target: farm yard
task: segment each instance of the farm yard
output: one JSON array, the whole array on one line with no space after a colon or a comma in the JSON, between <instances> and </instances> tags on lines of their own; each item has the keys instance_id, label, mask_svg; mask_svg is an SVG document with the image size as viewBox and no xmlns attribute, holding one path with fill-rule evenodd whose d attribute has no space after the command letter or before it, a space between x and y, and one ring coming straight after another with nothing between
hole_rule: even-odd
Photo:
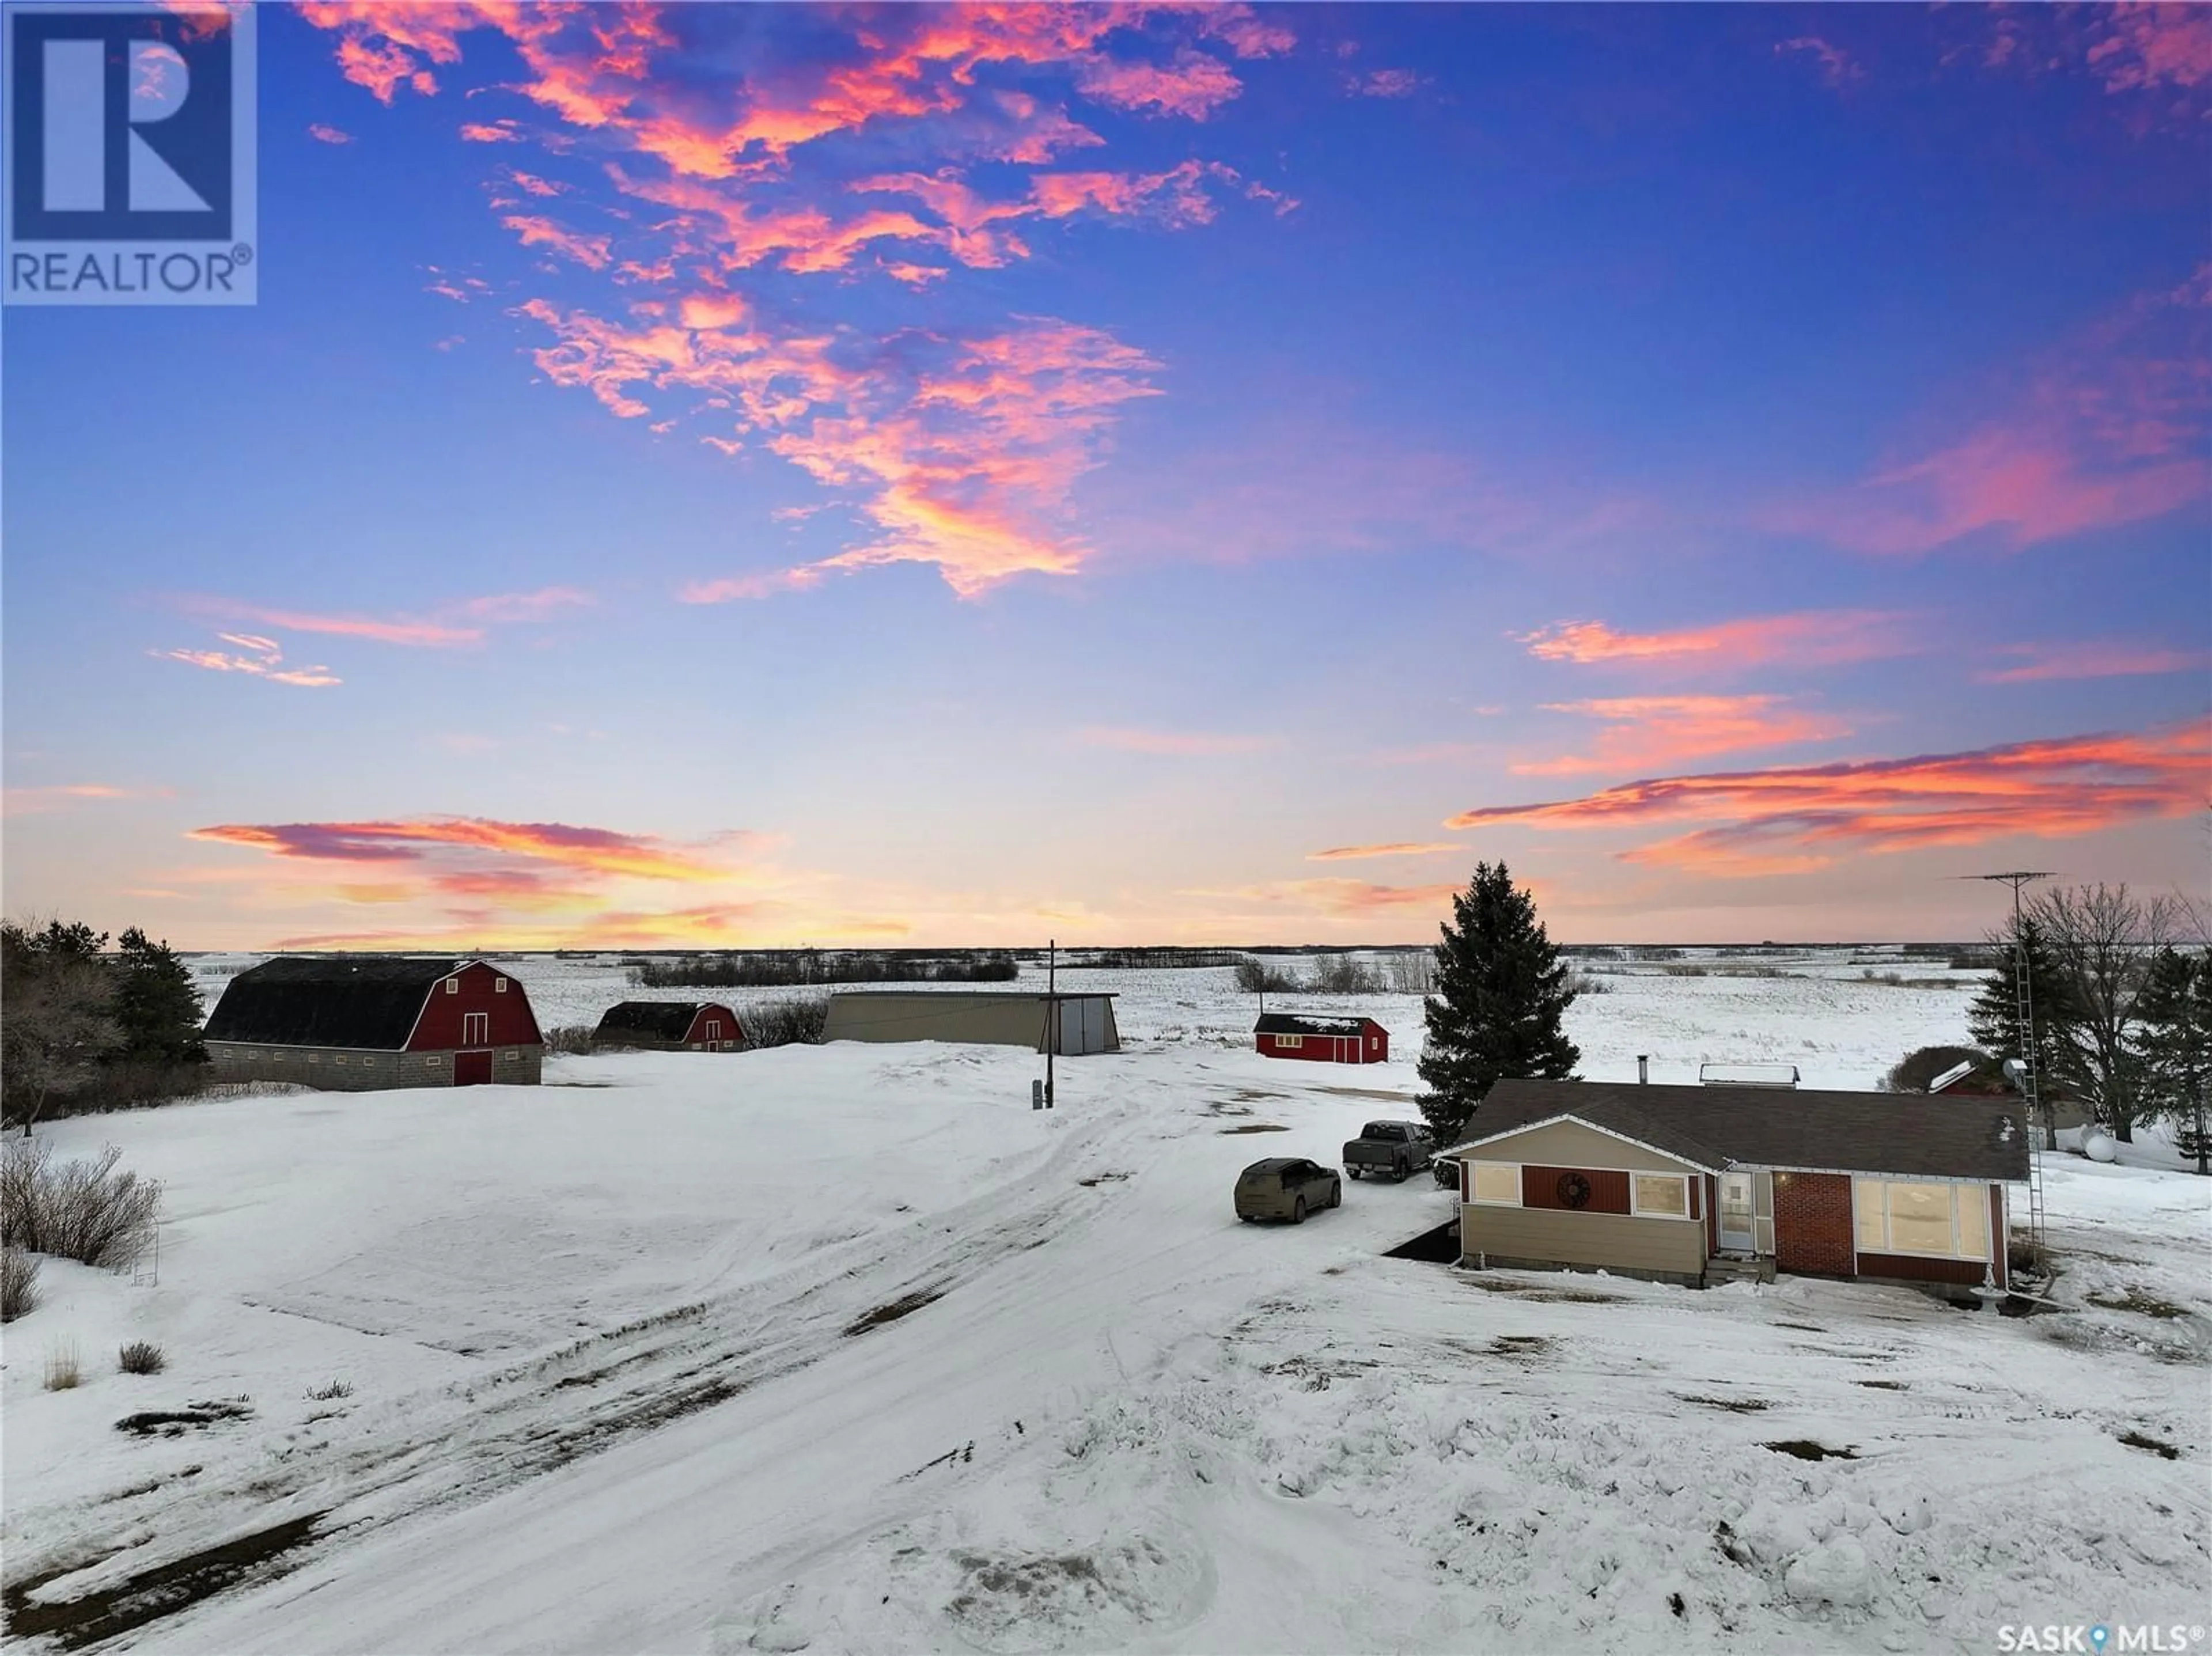
<instances>
[{"instance_id":1,"label":"farm yard","mask_svg":"<svg viewBox=\"0 0 2212 1656\"><path fill-rule=\"evenodd\" d=\"M1268 1006L1376 1018L1392 1034L1391 1061L1350 1071L1261 1059L1232 971L1075 967L1060 988L1115 992L1124 1051L1060 1064L1056 1111L1030 1109L1035 1057L1000 1046L854 1045L547 1058L544 1087L238 1096L41 1127L62 1156L113 1145L166 1190L158 1257L132 1276L48 1262L40 1307L7 1329L4 1381L8 1617L16 1640L166 1651L702 1651L1991 1650L2007 1626L2189 1623L2212 1583L2204 1427L2212 1393L2212 1192L2151 1135L2110 1167L2060 1155L2047 1164L2057 1304L2026 1318L1961 1313L1910 1290L1793 1278L1702 1292L1601 1276L1455 1270L1384 1256L1452 1211L1430 1184L1359 1185L1303 1228L1238 1226L1228 1198L1238 1168L1273 1154L1334 1163L1363 1119L1409 1113L1422 1022L1413 994L1294 995ZM1960 1039L1972 972L1866 949L1583 963L1596 986L1568 1015L1590 1078L1692 1082L1701 1061L1795 1063L1807 1087L1869 1087L1911 1047ZM633 987L617 957L502 959L548 1028L591 1023L617 999L696 994ZM117 1374L111 1353L143 1338L167 1354L159 1374ZM46 1359L65 1344L84 1357L82 1386L43 1390ZM196 960L210 1001L251 955ZM788 991L718 991L737 1010Z\"/></svg>"}]
</instances>

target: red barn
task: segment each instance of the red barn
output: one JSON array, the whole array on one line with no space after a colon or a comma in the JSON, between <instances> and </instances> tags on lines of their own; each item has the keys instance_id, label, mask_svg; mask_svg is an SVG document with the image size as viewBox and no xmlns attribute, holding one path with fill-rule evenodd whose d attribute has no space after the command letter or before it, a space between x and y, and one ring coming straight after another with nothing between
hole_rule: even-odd
<instances>
[{"instance_id":1,"label":"red barn","mask_svg":"<svg viewBox=\"0 0 2212 1656\"><path fill-rule=\"evenodd\" d=\"M1261 1055L1285 1059L1352 1064L1383 1062L1389 1058L1389 1033L1374 1019L1364 1017L1316 1017L1286 1014L1261 1014L1255 1027L1256 1049Z\"/></svg>"},{"instance_id":2,"label":"red barn","mask_svg":"<svg viewBox=\"0 0 2212 1656\"><path fill-rule=\"evenodd\" d=\"M613 1006L604 1014L593 1034L594 1046L659 1050L738 1051L747 1043L736 1013L724 1004L661 1001L627 1001Z\"/></svg>"},{"instance_id":3,"label":"red barn","mask_svg":"<svg viewBox=\"0 0 2212 1656\"><path fill-rule=\"evenodd\" d=\"M501 1083L538 1084L542 1076L543 1039L521 984L484 961L371 956L275 958L233 978L205 1027L204 1040L219 1082L270 1080L346 1090Z\"/></svg>"}]
</instances>

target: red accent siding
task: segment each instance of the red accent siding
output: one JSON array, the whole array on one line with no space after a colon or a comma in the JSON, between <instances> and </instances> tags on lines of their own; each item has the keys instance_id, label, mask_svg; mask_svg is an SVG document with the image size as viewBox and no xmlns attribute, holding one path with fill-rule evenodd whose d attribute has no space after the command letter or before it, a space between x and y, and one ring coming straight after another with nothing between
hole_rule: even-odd
<instances>
[{"instance_id":1,"label":"red accent siding","mask_svg":"<svg viewBox=\"0 0 2212 1656\"><path fill-rule=\"evenodd\" d=\"M1717 1225L1717 1179L1710 1175L1692 1179L1692 1189L1702 1191L1708 1240L1707 1249L1708 1256L1717 1256L1720 1252Z\"/></svg>"},{"instance_id":2,"label":"red accent siding","mask_svg":"<svg viewBox=\"0 0 2212 1656\"><path fill-rule=\"evenodd\" d=\"M1776 1260L1778 1269L1796 1273L1848 1277L1856 1274L1851 1178L1846 1174L1778 1173L1773 1175Z\"/></svg>"},{"instance_id":3,"label":"red accent siding","mask_svg":"<svg viewBox=\"0 0 2212 1656\"><path fill-rule=\"evenodd\" d=\"M718 1004L707 1004L699 1009L683 1038L683 1044L687 1046L696 1043L702 1045L711 1040L726 1043L740 1042L744 1039L741 1027L733 1010ZM710 1034L706 1027L710 1021L719 1023L719 1034Z\"/></svg>"},{"instance_id":4,"label":"red accent siding","mask_svg":"<svg viewBox=\"0 0 2212 1656\"><path fill-rule=\"evenodd\" d=\"M406 1051L455 1051L465 1047L541 1045L542 1036L520 982L483 962L472 962L431 988ZM479 1012L488 1014L488 1038L478 1041L465 1040L464 1015ZM505 977L507 988L502 992L496 989L496 981ZM449 993L446 986L448 981L458 981L459 990Z\"/></svg>"},{"instance_id":5,"label":"red accent siding","mask_svg":"<svg viewBox=\"0 0 2212 1656\"><path fill-rule=\"evenodd\" d=\"M1995 1283L2001 1288L2008 1288L2008 1238L2007 1233L2007 1212L2006 1192L2003 1186L1993 1183L1989 1188L1992 1262Z\"/></svg>"},{"instance_id":6,"label":"red accent siding","mask_svg":"<svg viewBox=\"0 0 2212 1656\"><path fill-rule=\"evenodd\" d=\"M1269 1032L1256 1035L1255 1048L1261 1055L1295 1060L1355 1064L1387 1061L1389 1047L1388 1032L1371 1020L1365 1020L1359 1036L1341 1036L1308 1034L1297 1038L1299 1046L1285 1048L1279 1044L1280 1038Z\"/></svg>"},{"instance_id":7,"label":"red accent siding","mask_svg":"<svg viewBox=\"0 0 2212 1656\"><path fill-rule=\"evenodd\" d=\"M1579 1211L1626 1215L1630 1212L1629 1175L1626 1171L1612 1169L1587 1169L1524 1166L1522 1171L1522 1204L1526 1207L1568 1210L1568 1204L1560 1198L1558 1186L1562 1178L1572 1173L1588 1180L1591 1187L1590 1198Z\"/></svg>"},{"instance_id":8,"label":"red accent siding","mask_svg":"<svg viewBox=\"0 0 2212 1656\"><path fill-rule=\"evenodd\" d=\"M1863 1277L1976 1285L1983 1283L1987 1267L1980 1261L1885 1253L1861 1253L1857 1255L1858 1273Z\"/></svg>"}]
</instances>

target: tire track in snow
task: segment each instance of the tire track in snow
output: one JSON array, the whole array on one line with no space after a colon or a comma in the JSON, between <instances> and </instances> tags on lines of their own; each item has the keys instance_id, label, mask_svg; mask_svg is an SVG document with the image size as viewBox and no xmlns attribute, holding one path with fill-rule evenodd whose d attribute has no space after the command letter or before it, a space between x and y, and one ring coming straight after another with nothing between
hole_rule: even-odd
<instances>
[{"instance_id":1,"label":"tire track in snow","mask_svg":"<svg viewBox=\"0 0 2212 1656\"><path fill-rule=\"evenodd\" d=\"M659 1310L489 1374L448 1382L355 1415L324 1437L275 1449L275 1463L236 1466L182 1491L163 1483L128 1511L131 1541L115 1546L116 1514L101 1501L70 1512L10 1513L10 1606L33 1608L50 1636L72 1647L99 1647L105 1633L72 1641L59 1607L76 1600L90 1606L173 1575L271 1523L321 1518L312 1536L252 1578L258 1584L325 1556L332 1544L353 1541L404 1520L475 1503L807 1367L837 1350L872 1317L925 1294L933 1302L1006 1259L1042 1246L1089 1218L1105 1199L1077 1181L1102 1150L1135 1124L1104 1112L1083 1120L1025 1172L950 1207L824 1248L763 1279ZM166 1604L133 1631L188 1610L206 1595Z\"/></svg>"}]
</instances>

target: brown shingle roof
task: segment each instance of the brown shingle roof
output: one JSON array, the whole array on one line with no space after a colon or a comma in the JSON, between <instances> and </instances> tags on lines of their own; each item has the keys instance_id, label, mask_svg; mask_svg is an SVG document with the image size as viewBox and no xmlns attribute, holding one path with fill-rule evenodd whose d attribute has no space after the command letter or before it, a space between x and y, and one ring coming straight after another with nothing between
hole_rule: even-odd
<instances>
[{"instance_id":1,"label":"brown shingle roof","mask_svg":"<svg viewBox=\"0 0 2212 1656\"><path fill-rule=\"evenodd\" d=\"M1717 1172L1732 1167L1782 1168L1980 1180L2025 1181L2028 1175L2028 1137L2017 1100L1735 1086L1713 1088L1615 1083L1507 1079L1497 1083L1468 1122L1462 1147L1566 1115Z\"/></svg>"}]
</instances>

